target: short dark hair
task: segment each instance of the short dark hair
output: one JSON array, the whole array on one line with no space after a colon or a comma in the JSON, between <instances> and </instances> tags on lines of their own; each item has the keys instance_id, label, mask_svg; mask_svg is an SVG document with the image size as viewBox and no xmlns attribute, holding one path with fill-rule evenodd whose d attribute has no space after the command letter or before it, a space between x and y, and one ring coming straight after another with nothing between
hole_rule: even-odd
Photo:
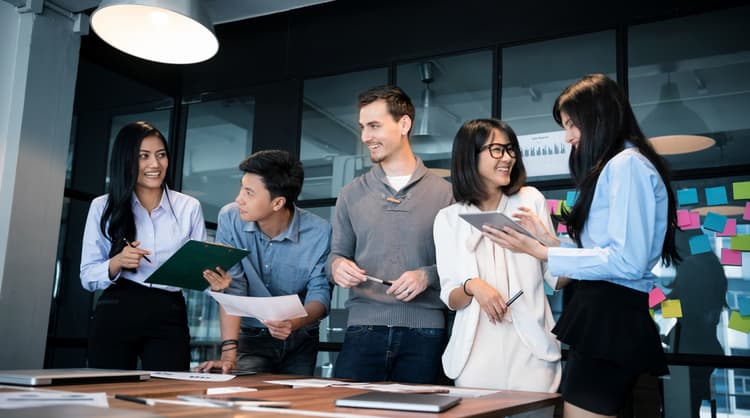
<instances>
[{"instance_id":1,"label":"short dark hair","mask_svg":"<svg viewBox=\"0 0 750 418\"><path fill-rule=\"evenodd\" d=\"M294 210L294 205L302 189L304 178L304 172L302 164L300 160L286 151L282 150L263 150L253 154L240 163L239 169L246 173L256 174L261 177L272 198L283 197L286 199L285 207L290 210Z\"/></svg>"},{"instance_id":2,"label":"short dark hair","mask_svg":"<svg viewBox=\"0 0 750 418\"><path fill-rule=\"evenodd\" d=\"M527 177L521 156L520 148L517 136L511 127L505 122L495 119L474 119L463 124L456 134L453 143L451 165L451 175L454 197L457 202L468 203L477 205L488 197L478 171L478 155L481 148L491 136L495 129L505 134L516 151L516 160L510 173L510 183L502 188L502 192L509 196L518 192L524 185Z\"/></svg>"},{"instance_id":3,"label":"short dark hair","mask_svg":"<svg viewBox=\"0 0 750 418\"><path fill-rule=\"evenodd\" d=\"M358 110L378 100L384 100L387 105L387 109L395 121L399 120L405 115L409 117L413 126L415 118L415 108L409 96L399 87L391 85L384 85L371 88L366 91L358 95ZM406 133L410 135L411 129Z\"/></svg>"}]
</instances>

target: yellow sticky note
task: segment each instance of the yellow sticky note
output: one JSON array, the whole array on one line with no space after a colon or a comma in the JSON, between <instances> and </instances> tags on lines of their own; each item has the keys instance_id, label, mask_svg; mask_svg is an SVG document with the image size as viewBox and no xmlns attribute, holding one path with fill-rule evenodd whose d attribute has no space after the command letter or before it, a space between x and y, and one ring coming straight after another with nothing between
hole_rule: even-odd
<instances>
[{"instance_id":1,"label":"yellow sticky note","mask_svg":"<svg viewBox=\"0 0 750 418\"><path fill-rule=\"evenodd\" d=\"M661 302L662 318L681 318L682 314L681 303L679 299L674 299L672 300L666 300Z\"/></svg>"},{"instance_id":2,"label":"yellow sticky note","mask_svg":"<svg viewBox=\"0 0 750 418\"><path fill-rule=\"evenodd\" d=\"M733 183L733 194L734 200L746 199L750 199L750 181L746 181L742 182L737 182Z\"/></svg>"},{"instance_id":3,"label":"yellow sticky note","mask_svg":"<svg viewBox=\"0 0 750 418\"><path fill-rule=\"evenodd\" d=\"M654 309L649 309L649 312L652 319L654 319L655 311Z\"/></svg>"},{"instance_id":4,"label":"yellow sticky note","mask_svg":"<svg viewBox=\"0 0 750 418\"><path fill-rule=\"evenodd\" d=\"M737 311L732 311L729 321L728 328L736 330L748 334L750 331L750 316L744 317Z\"/></svg>"},{"instance_id":5,"label":"yellow sticky note","mask_svg":"<svg viewBox=\"0 0 750 418\"><path fill-rule=\"evenodd\" d=\"M746 251L750 251L750 235L737 235L730 238L730 249L735 250Z\"/></svg>"}]
</instances>

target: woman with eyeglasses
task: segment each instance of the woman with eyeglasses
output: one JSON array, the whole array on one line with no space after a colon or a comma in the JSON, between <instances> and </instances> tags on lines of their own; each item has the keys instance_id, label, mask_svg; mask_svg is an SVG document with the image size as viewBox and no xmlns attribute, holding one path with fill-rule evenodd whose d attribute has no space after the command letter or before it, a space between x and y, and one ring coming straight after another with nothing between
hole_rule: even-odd
<instances>
[{"instance_id":1,"label":"woman with eyeglasses","mask_svg":"<svg viewBox=\"0 0 750 418\"><path fill-rule=\"evenodd\" d=\"M670 185L667 165L650 144L639 127L624 91L612 79L602 74L588 75L568 86L555 101L553 115L557 123L565 129L567 142L573 146L569 161L571 174L580 194L566 220L569 233L574 242L572 246L559 246L560 242L541 245L508 229L486 229L486 235L499 245L547 262L552 273L575 279L575 290L553 331L559 340L569 345L566 367L561 387L565 417L615 417L630 395L640 374L664 375L668 373L659 333L648 311L648 295L656 278L651 270L660 260L665 266L681 261L675 245L676 215L674 194ZM538 225L531 217L523 222Z\"/></svg>"},{"instance_id":2,"label":"woman with eyeglasses","mask_svg":"<svg viewBox=\"0 0 750 418\"><path fill-rule=\"evenodd\" d=\"M546 263L524 254L517 254L496 245L462 218L460 214L496 211L510 216L518 211L534 213L551 231L552 225L545 199L537 189L525 185L526 175L516 134L507 123L493 119L477 119L466 122L456 134L453 145L451 167L453 192L456 203L440 211L434 221L434 237L438 272L441 284L441 298L456 314L451 337L443 357L443 365L447 376L454 379L457 386L549 392L556 392L560 379L560 345L550 331L555 323L545 294L544 281L554 290L558 280L547 273ZM520 291L524 291L509 307L507 301ZM546 409L541 416L552 416L554 409Z\"/></svg>"}]
</instances>

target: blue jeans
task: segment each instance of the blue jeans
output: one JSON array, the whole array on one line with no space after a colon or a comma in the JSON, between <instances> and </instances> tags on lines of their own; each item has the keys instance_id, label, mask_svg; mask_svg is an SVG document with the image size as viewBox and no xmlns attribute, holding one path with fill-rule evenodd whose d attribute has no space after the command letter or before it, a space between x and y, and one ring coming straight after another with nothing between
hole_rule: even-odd
<instances>
[{"instance_id":1,"label":"blue jeans","mask_svg":"<svg viewBox=\"0 0 750 418\"><path fill-rule=\"evenodd\" d=\"M367 382L390 381L410 383L435 383L441 367L441 356L445 346L445 330L437 328L418 328L375 326L348 326L342 349L336 360L335 377Z\"/></svg>"},{"instance_id":2,"label":"blue jeans","mask_svg":"<svg viewBox=\"0 0 750 418\"><path fill-rule=\"evenodd\" d=\"M303 327L295 331L285 340L280 340L271 336L267 328L241 328L239 336L239 343L237 361L237 370L312 376L314 374L319 338L319 327Z\"/></svg>"}]
</instances>

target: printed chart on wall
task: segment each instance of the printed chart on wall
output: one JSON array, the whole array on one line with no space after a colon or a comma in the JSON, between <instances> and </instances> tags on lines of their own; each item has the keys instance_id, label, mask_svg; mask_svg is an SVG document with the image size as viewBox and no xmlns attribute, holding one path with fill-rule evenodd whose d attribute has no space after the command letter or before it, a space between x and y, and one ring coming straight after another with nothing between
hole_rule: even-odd
<instances>
[{"instance_id":1,"label":"printed chart on wall","mask_svg":"<svg viewBox=\"0 0 750 418\"><path fill-rule=\"evenodd\" d=\"M568 158L571 150L571 146L565 142L565 131L557 131L518 136L519 143L524 165L526 169L528 177L549 176L559 176L563 175L567 177L569 173L568 164Z\"/></svg>"}]
</instances>

